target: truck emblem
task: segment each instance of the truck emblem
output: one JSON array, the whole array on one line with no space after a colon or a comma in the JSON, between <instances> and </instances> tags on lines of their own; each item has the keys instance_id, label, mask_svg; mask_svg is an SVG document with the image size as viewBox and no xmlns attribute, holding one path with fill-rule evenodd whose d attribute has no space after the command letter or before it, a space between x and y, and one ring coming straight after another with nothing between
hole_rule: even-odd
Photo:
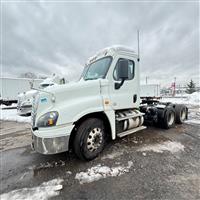
<instances>
[{"instance_id":1,"label":"truck emblem","mask_svg":"<svg viewBox=\"0 0 200 200\"><path fill-rule=\"evenodd\" d=\"M43 103L47 102L47 98L41 98L41 103Z\"/></svg>"}]
</instances>

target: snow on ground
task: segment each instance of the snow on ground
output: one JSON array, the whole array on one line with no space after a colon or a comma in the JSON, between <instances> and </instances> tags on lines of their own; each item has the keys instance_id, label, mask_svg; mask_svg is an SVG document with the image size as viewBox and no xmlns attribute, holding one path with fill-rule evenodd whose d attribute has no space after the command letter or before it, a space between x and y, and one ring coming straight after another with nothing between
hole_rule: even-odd
<instances>
[{"instance_id":1,"label":"snow on ground","mask_svg":"<svg viewBox=\"0 0 200 200\"><path fill-rule=\"evenodd\" d=\"M117 151L103 156L102 157L101 159L103 160L108 159L113 159L117 157L121 157L119 156L123 155L124 152L122 151Z\"/></svg>"},{"instance_id":2,"label":"snow on ground","mask_svg":"<svg viewBox=\"0 0 200 200\"><path fill-rule=\"evenodd\" d=\"M59 195L59 192L62 188L63 187L61 183L63 182L63 179L53 179L53 180L46 182L43 183L37 187L29 188L25 188L14 190L10 192L0 195L0 199L3 200L19 200L17 199L24 200L35 200L39 199L42 200L46 200L52 197Z\"/></svg>"},{"instance_id":3,"label":"snow on ground","mask_svg":"<svg viewBox=\"0 0 200 200\"><path fill-rule=\"evenodd\" d=\"M182 96L172 97L172 98L170 97L166 98L168 97L164 97L160 100L163 102L169 102L181 104L194 105L199 105L200 107L200 92L195 92L191 94L185 94Z\"/></svg>"},{"instance_id":4,"label":"snow on ground","mask_svg":"<svg viewBox=\"0 0 200 200\"><path fill-rule=\"evenodd\" d=\"M169 141L165 141L167 142L164 142L161 144L147 145L137 150L137 151L141 152L148 151L152 151L158 153L163 153L163 151L168 151L172 153L175 153L179 151L184 151L184 147L181 143L177 142Z\"/></svg>"},{"instance_id":5,"label":"snow on ground","mask_svg":"<svg viewBox=\"0 0 200 200\"><path fill-rule=\"evenodd\" d=\"M196 106L192 106L194 107L189 107L188 112L189 112L188 115L188 120L185 121L185 123L190 124L200 124L200 107Z\"/></svg>"},{"instance_id":6,"label":"snow on ground","mask_svg":"<svg viewBox=\"0 0 200 200\"><path fill-rule=\"evenodd\" d=\"M184 122L187 124L199 124L200 126L200 120L196 119L190 119Z\"/></svg>"},{"instance_id":7,"label":"snow on ground","mask_svg":"<svg viewBox=\"0 0 200 200\"><path fill-rule=\"evenodd\" d=\"M108 177L120 176L125 173L129 172L129 169L132 167L133 163L132 161L129 161L127 166L123 166L111 167L111 168L107 166L101 166L101 164L98 165L91 168L86 171L88 172L81 172L76 174L75 179L78 179L80 183L80 184L89 183L95 181Z\"/></svg>"},{"instance_id":8,"label":"snow on ground","mask_svg":"<svg viewBox=\"0 0 200 200\"><path fill-rule=\"evenodd\" d=\"M0 109L0 120L13 121L20 122L31 123L31 116L19 116L17 113L17 109Z\"/></svg>"},{"instance_id":9,"label":"snow on ground","mask_svg":"<svg viewBox=\"0 0 200 200\"><path fill-rule=\"evenodd\" d=\"M13 104L9 106L3 105L4 104L0 105L1 110L3 107L3 109L5 108L9 109L18 107L17 106L17 104Z\"/></svg>"}]
</instances>

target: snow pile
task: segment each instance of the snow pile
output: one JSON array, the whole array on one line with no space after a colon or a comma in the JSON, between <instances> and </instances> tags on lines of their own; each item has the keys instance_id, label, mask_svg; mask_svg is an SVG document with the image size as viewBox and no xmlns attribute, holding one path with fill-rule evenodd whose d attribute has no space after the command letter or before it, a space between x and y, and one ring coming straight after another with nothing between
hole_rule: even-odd
<instances>
[{"instance_id":1,"label":"snow pile","mask_svg":"<svg viewBox=\"0 0 200 200\"><path fill-rule=\"evenodd\" d=\"M42 183L40 186L32 188L24 188L16 190L0 195L0 199L3 200L14 200L18 199L23 200L35 200L39 199L42 200L46 200L52 197L59 195L59 191L61 190L63 186L61 184L63 181L63 179L53 179L53 180L46 182Z\"/></svg>"},{"instance_id":2,"label":"snow pile","mask_svg":"<svg viewBox=\"0 0 200 200\"><path fill-rule=\"evenodd\" d=\"M200 124L200 107L196 106L192 106L194 107L190 107L188 110L188 120L185 121L185 123L190 124Z\"/></svg>"},{"instance_id":3,"label":"snow pile","mask_svg":"<svg viewBox=\"0 0 200 200\"><path fill-rule=\"evenodd\" d=\"M133 163L132 161L129 161L127 166L123 166L111 167L111 168L107 166L101 166L101 164L98 165L87 170L87 172L81 172L76 174L75 179L78 179L80 183L80 184L93 182L94 181L108 177L120 176L125 173L129 172L129 169L132 167Z\"/></svg>"},{"instance_id":4,"label":"snow pile","mask_svg":"<svg viewBox=\"0 0 200 200\"><path fill-rule=\"evenodd\" d=\"M163 151L168 151L172 153L175 153L179 151L184 151L184 147L181 143L177 142L168 141L161 144L149 145L143 147L136 151L144 152L142 151L152 151L158 153L163 153Z\"/></svg>"},{"instance_id":5,"label":"snow pile","mask_svg":"<svg viewBox=\"0 0 200 200\"><path fill-rule=\"evenodd\" d=\"M0 109L0 120L13 121L20 122L31 123L31 116L27 117L28 116L20 116L17 114L17 110L15 109Z\"/></svg>"},{"instance_id":6,"label":"snow pile","mask_svg":"<svg viewBox=\"0 0 200 200\"><path fill-rule=\"evenodd\" d=\"M184 94L184 96L180 97L175 98L177 97L167 98L164 97L160 100L163 102L170 102L180 104L198 105L200 106L200 92L195 92L191 94Z\"/></svg>"},{"instance_id":7,"label":"snow pile","mask_svg":"<svg viewBox=\"0 0 200 200\"><path fill-rule=\"evenodd\" d=\"M196 105L200 105L200 92L195 92L191 94L189 94L187 95L187 99L190 105L191 104Z\"/></svg>"}]
</instances>

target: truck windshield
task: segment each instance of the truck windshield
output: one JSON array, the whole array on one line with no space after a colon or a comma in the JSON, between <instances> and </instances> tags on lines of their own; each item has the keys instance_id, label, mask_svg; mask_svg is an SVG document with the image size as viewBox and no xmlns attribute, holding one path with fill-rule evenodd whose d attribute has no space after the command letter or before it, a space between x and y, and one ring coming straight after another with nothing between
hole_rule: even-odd
<instances>
[{"instance_id":1,"label":"truck windshield","mask_svg":"<svg viewBox=\"0 0 200 200\"><path fill-rule=\"evenodd\" d=\"M109 57L105 57L98 60L85 67L84 74L83 73L84 80L92 80L101 78L105 78L106 75L111 63L112 59L112 58L110 55Z\"/></svg>"}]
</instances>

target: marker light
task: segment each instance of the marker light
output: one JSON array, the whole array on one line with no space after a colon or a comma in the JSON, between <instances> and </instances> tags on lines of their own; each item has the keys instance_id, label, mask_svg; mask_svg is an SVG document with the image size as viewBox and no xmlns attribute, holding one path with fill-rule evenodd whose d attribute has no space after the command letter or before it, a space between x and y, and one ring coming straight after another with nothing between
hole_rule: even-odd
<instances>
[{"instance_id":1,"label":"marker light","mask_svg":"<svg viewBox=\"0 0 200 200\"><path fill-rule=\"evenodd\" d=\"M37 123L37 127L44 127L55 126L58 118L58 112L56 111L52 111L50 112L49 112L45 114L40 117Z\"/></svg>"}]
</instances>

